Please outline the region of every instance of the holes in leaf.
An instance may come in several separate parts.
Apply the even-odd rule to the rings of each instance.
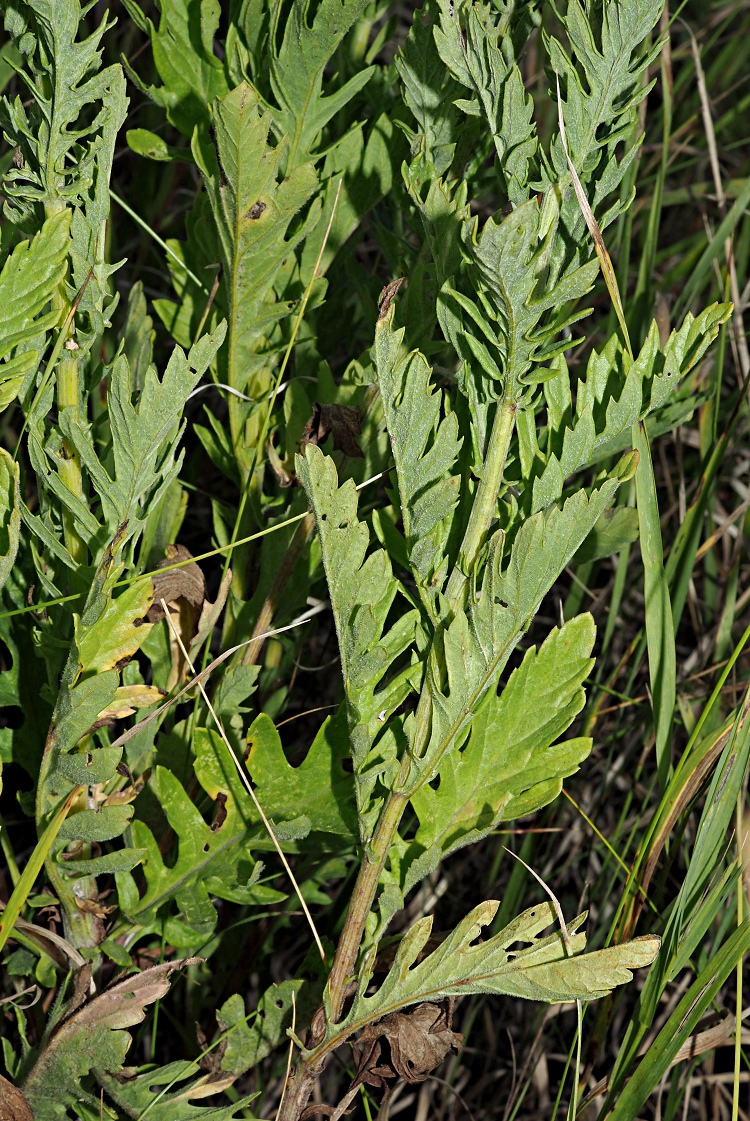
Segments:
[[[205,843],[203,847],[203,851],[204,853],[208,853],[210,851],[210,847],[209,842]]]

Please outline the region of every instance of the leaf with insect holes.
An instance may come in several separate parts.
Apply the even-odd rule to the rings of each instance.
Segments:
[[[126,977],[91,999],[87,998],[92,969],[88,964],[77,974],[74,994],[43,1040],[29,1072],[23,1081],[22,1088],[37,1121],[50,1121],[68,1116],[68,1109],[80,1103],[97,1104],[99,1100],[82,1088],[81,1081],[92,1069],[104,1071],[120,1071],[132,1038],[125,1029],[143,1022],[147,1006],[164,997],[169,990],[171,974],[196,963],[202,959],[188,959],[164,963]]]
[[[207,818],[200,812],[177,777],[168,768],[157,766],[150,781],[169,825],[177,839],[177,856],[167,865],[152,832],[144,822],[136,819],[131,826],[133,842],[144,850],[143,868],[146,889],[139,891],[131,874],[117,875],[118,898],[124,915],[146,929],[162,924],[162,907],[177,897],[185,922],[167,918],[170,939],[181,945],[198,945],[211,931],[217,918],[208,894],[246,905],[283,898],[279,893],[256,885],[262,868],[253,855],[256,850],[268,850],[273,846],[218,734],[198,728],[195,738],[195,775],[211,801]]]
[[[393,576],[387,552],[379,548],[368,555],[369,528],[357,519],[357,492],[351,479],[339,487],[335,464],[314,445],[308,445],[303,456],[298,454],[295,466],[316,520],[330,598],[339,641],[361,831],[365,835],[378,808],[369,804],[377,774],[368,764],[368,753],[387,719],[411,691],[418,667],[407,665],[383,683],[393,664],[408,651],[414,641],[417,612],[405,611],[391,629],[384,633],[385,622],[401,586]]]
[[[239,994],[232,995],[216,1012],[217,1022],[222,1032],[228,1032],[226,1048],[222,1058],[222,1069],[239,1074],[257,1065],[272,1049],[285,1040],[286,1030],[291,1027],[296,1012],[301,1021],[300,1009],[304,1010],[306,982],[299,980],[287,980],[271,985],[260,998],[255,1009],[256,1016],[248,1022],[243,997]]]
[[[467,743],[461,750],[447,755],[439,769],[439,787],[424,784],[411,800],[420,823],[408,854],[418,867],[408,872],[405,891],[424,874],[416,869],[433,865],[453,851],[482,838],[504,820],[512,820],[539,809],[559,794],[563,778],[573,773],[591,750],[592,739],[586,738],[557,742],[584,705],[585,696],[582,684],[591,671],[595,630],[592,617],[585,613],[552,631],[540,648],[528,649],[520,666],[514,670],[499,696],[492,693],[475,717]]]
[[[123,1116],[148,1119],[148,1121],[233,1121],[237,1118],[248,1117],[248,1105],[257,1097],[256,1092],[239,1098],[230,1105],[217,1105],[190,1104],[222,1093],[232,1086],[236,1076],[219,1071],[208,1073],[196,1061],[178,1060],[164,1066],[149,1070],[126,1079],[97,1072],[97,1079],[106,1089],[109,1096],[124,1111]]]
[[[551,1003],[599,999],[632,979],[632,971],[652,964],[661,944],[657,936],[647,936],[585,955],[585,934],[576,931],[587,916],[581,915],[568,925],[568,942],[559,930],[541,938],[542,932],[557,922],[556,912],[549,902],[527,909],[495,936],[477,944],[481,930],[492,922],[500,903],[490,900],[473,909],[436,949],[419,960],[431,934],[432,916],[419,920],[400,941],[392,969],[374,993],[366,996],[372,979],[371,970],[365,970],[351,1008],[344,1019],[334,1024],[328,1007],[326,1034],[319,1046],[326,1047],[337,1035],[343,1040],[388,1015],[415,1004],[480,993],[507,995]],[[311,1059],[315,1050],[306,1053]]]
[[[177,777],[168,768],[158,766],[150,782],[178,842],[176,860],[165,863],[155,837],[145,823],[136,819],[131,826],[134,843],[145,850],[143,869],[147,889],[139,894],[134,878],[126,874],[117,878],[121,910],[142,926],[155,927],[161,922],[162,906],[176,899],[187,921],[166,918],[171,938],[181,945],[198,945],[201,926],[210,932],[216,917],[209,895],[246,905],[275,902],[284,898],[278,891],[257,884],[263,868],[255,854],[274,850],[273,843],[223,741],[216,732],[198,728],[195,735],[195,776],[211,803],[208,815],[200,812]],[[282,847],[306,837],[312,830],[326,834],[329,850],[348,849],[357,832],[351,795],[352,779],[341,766],[348,744],[343,718],[326,719],[300,767],[290,767],[285,758],[278,732],[269,718],[261,713],[249,730],[247,767],[260,802]]]

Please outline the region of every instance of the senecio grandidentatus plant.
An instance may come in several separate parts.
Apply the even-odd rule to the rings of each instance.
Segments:
[[[362,1061],[338,1117],[363,1081],[377,1084],[378,1041],[389,1038],[394,1074],[424,1078],[458,1042],[450,1026],[451,998],[482,992],[554,1002],[598,999],[655,958],[659,940],[648,937],[585,955],[581,915],[565,924],[547,898],[481,942],[499,904],[484,900],[440,942],[424,917],[407,931],[382,975],[375,972],[382,940],[411,892],[452,853],[550,802],[591,751],[590,738],[562,738],[583,706],[595,635],[591,615],[573,617],[505,671],[548,592],[575,557],[607,556],[637,534],[634,511],[614,503],[622,485],[650,468],[642,421],[654,413],[652,432],[677,424],[693,405],[680,383],[705,353],[730,309],[716,304],[661,339],[654,323],[636,354],[618,331],[573,376],[567,362],[600,267],[572,181],[571,164],[603,233],[632,201],[629,173],[639,145],[638,108],[646,94],[662,0],[569,1],[555,37],[541,36],[552,93],[558,79],[568,156],[558,131],[542,146],[517,60],[541,20],[536,2],[428,1],[395,60],[392,122],[384,112],[367,135],[347,112],[371,80],[384,95],[386,69],[353,47],[354,72],[322,90],[331,55],[378,15],[364,0],[321,0],[308,20],[304,0],[284,9],[259,2],[233,5],[222,60],[211,53],[220,13],[206,0],[163,1],[158,28],[129,0],[128,16],[150,36],[162,84],[146,90],[188,140],[204,186],[184,243],[170,243],[176,299],[156,308],[178,343],[161,377],[152,363],[153,328],[140,287],[132,292],[122,334],[113,338],[115,308],[107,232],[113,152],[128,102],[121,65],[100,66],[110,16],[84,34],[79,0],[8,0],[3,15],[25,94],[2,103],[2,129],[15,155],[6,175],[0,306],[0,400],[18,416],[24,454],[0,459],[4,600],[2,634],[15,663],[1,683],[5,701],[25,708],[26,724],[2,749],[33,775],[39,844],[0,927],[34,955],[37,980],[51,987],[59,970],[78,969],[72,995],[61,984],[41,1041],[4,1061],[38,1121],[99,1107],[99,1089],[125,1116],[230,1118],[251,1099],[205,1111],[187,1100],[206,1095],[205,1076],[190,1062],[118,1079],[129,1042],[125,1029],[168,990],[170,972],[215,952],[216,899],[256,910],[285,897],[261,881],[260,854],[274,844],[240,779],[227,746],[237,743],[279,846],[306,860],[304,884],[316,890],[356,855],[360,867],[338,943],[317,983],[293,979],[267,990],[250,1024],[239,995],[216,1012],[224,1041],[211,1088],[224,1089],[286,1038],[294,1014],[297,1059],[279,1111],[283,1121],[298,1121],[329,1055],[345,1041],[359,1041]],[[263,468],[267,437],[292,420],[265,407],[297,335],[296,308],[324,301],[326,270],[369,206],[391,190],[389,147],[408,137],[402,184],[422,246],[407,288],[390,285],[382,296],[371,352],[353,365],[362,391],[379,404],[365,467],[390,469],[386,503],[366,518],[358,510],[356,475],[341,483],[335,460],[310,441],[298,457],[290,511],[311,510],[338,639],[345,700],[338,715],[325,721],[300,768],[289,767],[269,715],[242,724],[259,668],[237,652],[211,674],[214,710],[230,732],[223,740],[202,700],[166,735],[170,699],[184,684],[185,661],[162,617],[153,567],[177,536],[187,500],[179,481],[184,405],[204,374],[231,387],[227,432],[214,415],[198,435],[241,493],[232,543],[260,522],[272,494]],[[226,605],[223,649],[250,636],[260,607],[247,590],[248,567],[236,564],[185,639],[191,661],[199,661]],[[183,959],[130,975],[96,995],[103,961],[130,966],[135,945],[149,939],[175,946]],[[19,917],[42,864],[64,922],[64,940]],[[150,817],[133,812],[145,781],[169,825],[177,856],[167,863]],[[469,189],[493,153],[495,214],[472,216]],[[206,263],[219,261],[222,279],[208,303],[198,288]],[[184,781],[167,763],[176,742],[186,742],[191,773]],[[157,136],[135,129],[130,147],[164,159]],[[426,355],[447,355],[451,376],[436,376]],[[25,610],[32,595],[54,603],[34,616]],[[417,1048],[396,1045],[406,1020]],[[116,893],[102,903],[103,877],[114,877]],[[304,327],[302,355],[315,348],[312,327]]]

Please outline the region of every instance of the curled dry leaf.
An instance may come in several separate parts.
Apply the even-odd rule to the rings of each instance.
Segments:
[[[169,569],[164,572],[158,572],[152,577],[154,601],[146,616],[146,620],[151,623],[159,622],[165,615],[160,601],[163,599],[168,605],[183,599],[200,613],[205,597],[205,579],[201,568],[195,563],[184,564],[179,569],[170,566],[192,560],[192,555],[185,545],[175,544],[168,544],[166,558],[157,565],[157,569]]]
[[[400,288],[407,278],[401,277],[392,281],[383,288],[378,299],[378,323],[386,319],[394,299]]]
[[[425,1002],[408,1012],[391,1013],[376,1023],[366,1026],[353,1046],[358,1059],[357,1072],[345,1095],[336,1107],[315,1105],[307,1107],[301,1114],[302,1121],[318,1112],[337,1121],[347,1113],[361,1085],[366,1084],[384,1091],[381,1113],[386,1110],[391,1090],[390,1082],[398,1076],[411,1084],[426,1080],[452,1050],[458,1050],[463,1043],[463,1035],[452,1030],[452,1019],[455,999],[448,999],[438,1004]],[[384,1044],[388,1045],[390,1057],[384,1053]]]
[[[439,1004],[423,1003],[407,1013],[396,1012],[365,1028],[354,1045],[360,1056],[357,1074],[358,1081],[381,1087],[385,1085],[385,1079],[399,1076],[411,1084],[425,1080],[452,1050],[458,1050],[463,1042],[463,1035],[452,1030],[453,1000],[447,1000]],[[383,1040],[388,1042],[390,1049],[390,1061],[378,1066]]]
[[[357,441],[361,431],[361,420],[359,408],[351,406],[322,404],[314,401],[312,415],[305,425],[300,442],[301,450],[309,444],[321,447],[332,434],[334,450],[340,451],[351,458],[363,458],[363,453]]]
[[[146,622],[155,623],[164,618],[164,604],[166,604],[174,623],[174,629],[170,627],[169,636],[172,659],[172,666],[167,682],[169,692],[187,676],[188,664],[173,630],[177,631],[186,649],[190,649],[197,631],[200,627],[205,600],[205,577],[197,563],[191,562],[192,554],[184,545],[170,544],[167,548],[167,557],[156,567],[167,571],[157,573],[152,577],[153,589],[153,601],[146,615]],[[181,568],[171,568],[176,564],[182,564]]]

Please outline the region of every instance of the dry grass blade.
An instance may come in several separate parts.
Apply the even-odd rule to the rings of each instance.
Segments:
[[[719,209],[723,215],[726,211],[726,196],[723,185],[710,101],[698,45],[692,30],[685,21],[681,20],[689,36],[696,75],[703,124],[708,150],[710,166]],[[735,308],[730,323],[731,337],[743,379],[747,379],[750,372],[750,356],[742,316],[743,302],[737,275],[732,236],[725,240],[725,256],[729,277],[731,298]]]
[[[115,747],[124,745],[146,726],[165,712],[184,695],[197,686],[202,689],[202,684],[216,668],[249,643],[258,640],[253,637],[227,649],[203,670],[198,673],[172,697],[158,708],[119,736],[110,746]],[[313,617],[326,609],[327,603],[317,604],[285,626],[271,630],[261,637],[266,638],[281,634],[307,623]]]
[[[224,729],[223,724],[216,713],[203,684],[204,674],[197,674],[179,633],[168,611],[165,601],[162,598],[161,603],[174,637],[181,649],[184,657],[194,676],[191,685],[198,685],[204,701],[214,721],[224,743],[234,763],[241,780],[248,792],[265,826],[294,889],[311,930],[322,960],[326,962],[325,952],[311,915],[295,877],[268,819],[255,793],[244,769],[240,763]]]

